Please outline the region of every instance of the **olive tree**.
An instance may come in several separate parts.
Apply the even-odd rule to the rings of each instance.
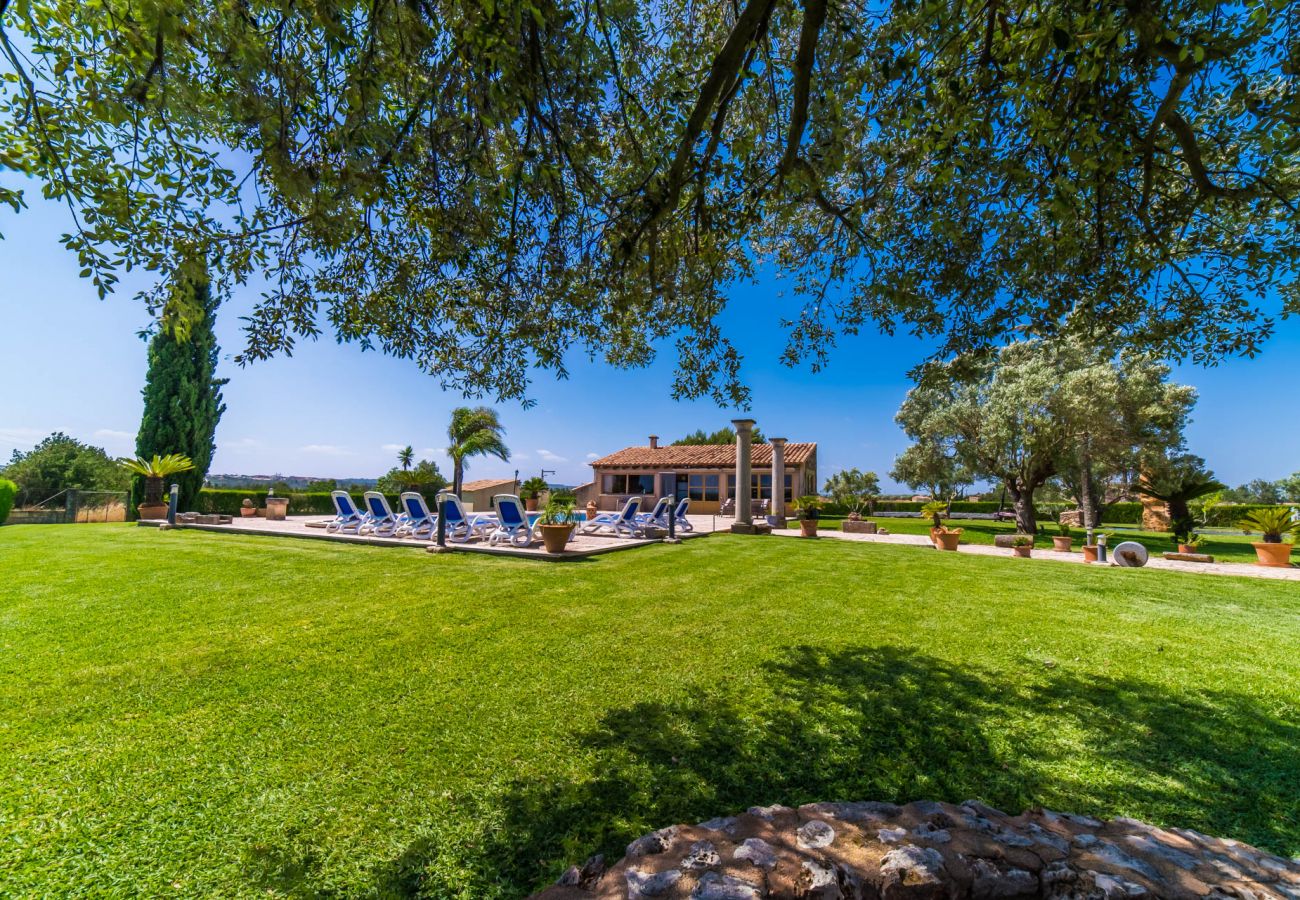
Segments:
[[[731,292],[765,266],[789,277],[787,363],[820,366],[840,335],[872,327],[930,337],[938,359],[998,347],[1009,335],[1056,338],[1104,330],[1165,355],[1208,361],[1259,350],[1278,317],[1300,309],[1294,261],[1300,254],[1298,6],[1286,0],[1227,5],[1185,0],[1100,5],[1022,0],[874,3],[777,0],[651,4],[559,0],[186,3],[182,0],[0,0],[0,167],[24,174],[69,211],[66,242],[101,293],[112,290],[122,269],[147,269],[159,282],[143,299],[162,312],[184,259],[207,258],[218,298],[257,275],[269,286],[247,321],[243,362],[284,353],[325,331],[412,361],[461,392],[525,398],[535,369],[564,373],[571,352],[630,367],[648,364],[663,341],[677,340],[676,393],[746,403],[740,355],[718,321]],[[0,202],[23,209],[21,182],[5,182]]]

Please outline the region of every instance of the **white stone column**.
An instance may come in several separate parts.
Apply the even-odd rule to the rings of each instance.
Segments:
[[[747,529],[752,525],[752,509],[751,458],[752,430],[755,423],[754,419],[736,419],[731,422],[735,428],[737,439],[736,476],[736,494],[735,503],[736,511],[735,524]]]
[[[772,447],[772,493],[771,514],[780,520],[785,520],[786,514],[784,491],[785,468],[784,457],[785,438],[770,438],[769,442]]]

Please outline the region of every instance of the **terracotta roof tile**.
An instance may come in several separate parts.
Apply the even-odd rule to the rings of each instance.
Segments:
[[[734,468],[736,461],[735,445],[705,445],[661,446],[656,449],[646,446],[629,447],[590,462],[592,468],[648,468],[662,470],[700,468]],[[814,453],[817,445],[813,442],[801,443],[789,442],[785,448],[785,461],[787,465],[799,465],[807,461]],[[752,464],[754,468],[770,467],[772,462],[772,449],[770,444],[755,444],[752,449]]]
[[[473,491],[505,485],[514,485],[514,479],[510,478],[494,478],[490,479],[481,479],[462,483],[462,491]]]

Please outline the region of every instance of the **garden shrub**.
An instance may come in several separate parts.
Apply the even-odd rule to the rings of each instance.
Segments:
[[[18,491],[18,487],[13,481],[5,479],[0,479],[0,525],[4,524],[13,506],[16,495]]]

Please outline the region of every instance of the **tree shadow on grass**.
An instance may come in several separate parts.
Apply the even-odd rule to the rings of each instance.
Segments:
[[[1224,693],[1176,694],[1149,683],[1047,669],[1024,678],[964,667],[903,649],[862,647],[830,652],[804,647],[765,667],[759,682],[741,691],[722,689],[667,703],[642,703],[609,712],[595,730],[577,737],[577,754],[590,761],[588,778],[520,781],[468,812],[454,833],[432,823],[429,834],[376,873],[376,892],[384,896],[519,897],[552,881],[566,865],[598,851],[617,859],[630,839],[662,825],[700,820],[761,804],[847,799],[959,801],[974,797],[1013,812],[1039,804],[1102,816],[1125,814],[1232,836],[1287,854],[1300,851],[1300,756],[1300,726],[1292,710],[1273,711],[1249,696]]]

